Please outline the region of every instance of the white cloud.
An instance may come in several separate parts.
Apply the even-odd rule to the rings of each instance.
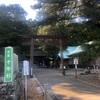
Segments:
[[[33,10],[29,7],[32,5],[36,4],[38,2],[35,0],[0,0],[0,4],[6,4],[4,5],[15,4],[21,4],[21,5],[25,10],[28,14],[26,18],[27,19],[31,18],[34,19],[35,19],[36,13],[37,12]]]

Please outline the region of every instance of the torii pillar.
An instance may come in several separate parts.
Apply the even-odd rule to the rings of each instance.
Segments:
[[[60,51],[61,59],[61,63],[62,75],[65,75],[65,71],[63,61],[63,48],[62,43],[62,39],[61,37],[59,41],[60,43]]]
[[[34,56],[34,48],[33,37],[31,40],[30,53],[30,77],[33,77],[33,68]]]

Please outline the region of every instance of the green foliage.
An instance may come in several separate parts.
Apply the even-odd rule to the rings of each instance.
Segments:
[[[8,45],[13,46],[15,46],[20,44],[20,40],[19,35],[22,34],[26,34],[30,33],[30,30],[28,26],[24,21],[25,17],[25,11],[18,5],[8,5],[10,6],[1,5],[0,8],[0,45],[3,46],[10,46]]]
[[[20,55],[23,55],[24,52],[26,52],[21,45],[23,40],[19,35],[26,34],[31,34],[32,30],[31,32],[31,27],[29,27],[28,22],[27,22],[25,17],[26,17],[27,14],[21,6],[17,4],[13,4],[15,5],[7,5],[9,6],[4,5],[0,5],[0,47],[13,46],[11,47],[17,48],[18,51],[16,53]]]
[[[98,42],[98,47],[99,48],[100,44],[98,41],[99,41],[100,37],[100,8],[95,0],[79,0],[83,2],[78,2],[74,0],[38,0],[41,8],[38,14],[37,20],[38,18],[38,24],[36,25],[39,25],[38,34],[55,35],[68,35],[68,38],[63,41],[68,43],[66,44],[68,45],[80,45],[90,41],[96,41]],[[83,62],[88,62],[88,63],[92,60],[96,59],[97,56],[100,56],[100,53],[98,51],[99,49],[95,48],[97,46],[95,43],[94,46],[89,47],[89,49],[86,53],[79,55],[81,59],[82,57]],[[83,17],[88,19],[88,21],[86,21],[79,23],[72,23],[71,20],[78,17]],[[49,53],[49,48],[48,51]],[[54,39],[53,41],[55,41]]]

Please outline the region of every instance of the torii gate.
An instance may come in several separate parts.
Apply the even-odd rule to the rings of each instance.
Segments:
[[[63,45],[66,45],[66,43],[62,43],[62,39],[65,39],[69,36],[65,35],[63,36],[59,36],[55,35],[57,36],[53,35],[19,35],[23,38],[31,39],[30,40],[30,42],[23,43],[22,45],[30,45],[30,73],[31,71],[32,66],[33,68],[34,56],[33,58],[34,52],[34,45],[59,45],[60,49],[61,61],[62,75],[65,75],[65,72],[63,64]],[[46,42],[42,42],[40,43],[35,40],[36,39],[57,39],[60,41],[58,42],[48,42],[50,43]]]

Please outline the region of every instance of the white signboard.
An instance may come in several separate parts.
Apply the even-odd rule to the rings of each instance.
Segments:
[[[79,60],[80,59],[76,58],[74,60],[74,64],[77,65]]]
[[[29,75],[29,62],[26,60],[24,60],[23,63],[23,75]]]

